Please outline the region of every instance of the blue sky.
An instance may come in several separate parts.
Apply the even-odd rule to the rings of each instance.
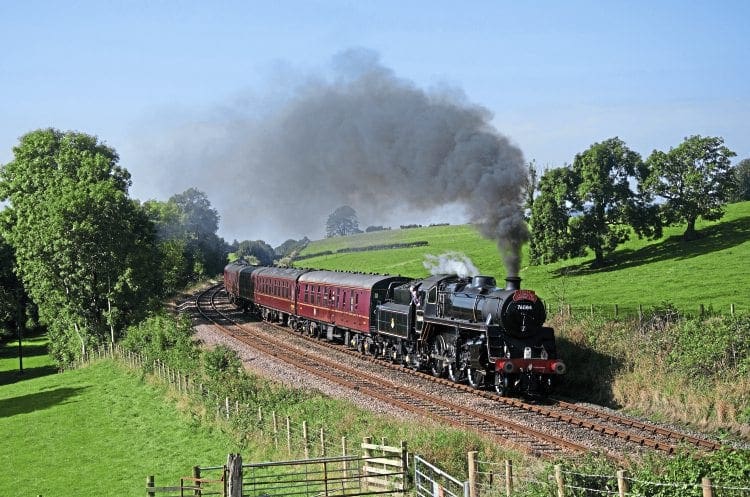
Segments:
[[[52,127],[95,134],[119,151],[122,164],[133,174],[133,197],[164,199],[194,184],[181,184],[179,167],[163,159],[167,149],[159,146],[160,136],[168,136],[174,130],[236,108],[260,106],[283,96],[291,81],[326,74],[336,53],[353,48],[366,48],[380,55],[380,63],[419,88],[450,88],[465,95],[465,100],[491,110],[493,124],[541,168],[569,163],[591,144],[617,135],[645,158],[654,149],[667,150],[693,134],[722,136],[739,159],[750,157],[750,28],[750,1],[626,1],[621,2],[583,1],[545,2],[492,1],[456,2],[432,1],[276,1],[272,2],[72,1],[4,1],[0,7],[0,164],[12,159],[12,149],[21,135],[36,128]],[[235,232],[225,237],[260,238],[265,235]],[[220,208],[219,191],[208,191],[209,197]]]

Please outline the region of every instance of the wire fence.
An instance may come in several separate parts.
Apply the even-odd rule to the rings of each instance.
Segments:
[[[584,316],[601,317],[617,320],[637,320],[642,323],[654,310],[654,303],[646,305],[635,303],[620,304],[616,303],[599,303],[593,304],[547,303],[547,312],[550,317],[555,315],[567,317],[580,317]],[[718,306],[708,303],[697,303],[692,308],[675,308],[671,311],[679,318],[691,318],[711,316],[736,316],[750,314],[750,303],[741,303]]]

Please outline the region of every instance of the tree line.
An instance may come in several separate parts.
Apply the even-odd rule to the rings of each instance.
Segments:
[[[531,264],[544,264],[584,255],[588,249],[594,254],[594,267],[605,265],[607,256],[633,234],[650,239],[661,239],[663,226],[685,223],[684,240],[691,240],[698,237],[695,227],[697,219],[716,220],[724,216],[724,207],[729,201],[750,200],[750,159],[743,160],[734,168],[730,160],[736,154],[725,146],[722,138],[695,135],[687,138],[680,144],[666,152],[655,150],[645,160],[616,137],[592,145],[585,151],[576,155],[572,165],[546,170],[538,180],[534,165],[530,164],[526,203],[531,234],[529,247]]]
[[[25,134],[14,149],[14,159],[0,169],[0,201],[8,203],[0,212],[0,340],[28,326],[44,326],[50,338],[50,354],[61,365],[75,360],[93,346],[121,339],[126,328],[159,309],[163,299],[200,278],[220,274],[229,253],[266,266],[303,249],[310,241],[289,239],[275,249],[261,240],[227,243],[217,235],[220,217],[205,194],[194,187],[163,201],[150,200],[142,203],[129,197],[131,178],[114,149],[85,133],[43,129]],[[531,231],[530,250],[532,263],[547,263],[593,250],[596,264],[603,264],[607,255],[634,232],[639,236],[660,237],[663,226],[679,222],[687,223],[686,238],[694,238],[696,218],[719,219],[726,201],[750,199],[750,160],[744,160],[732,169],[729,159],[736,155],[724,146],[722,138],[693,136],[668,152],[654,151],[645,161],[616,137],[596,144],[577,156],[572,165],[545,171],[537,182],[535,169],[530,167],[527,203]],[[355,210],[344,205],[329,216],[326,225],[326,236],[340,236],[360,232]],[[376,231],[384,227],[370,227],[366,231]]]
[[[199,279],[221,273],[230,251],[240,248],[241,243],[228,244],[217,235],[220,217],[203,192],[191,188],[164,201],[150,200],[142,203],[129,197],[132,176],[118,164],[119,158],[114,149],[85,133],[43,129],[25,134],[13,150],[13,160],[0,168],[0,201],[8,203],[0,212],[0,341],[26,328],[44,327],[50,339],[50,355],[61,365],[71,362],[93,346],[121,339],[127,326],[137,323],[160,308],[163,299]]]

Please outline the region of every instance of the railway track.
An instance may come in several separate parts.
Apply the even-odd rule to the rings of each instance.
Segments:
[[[260,351],[347,388],[351,388],[405,410],[457,426],[472,428],[484,434],[491,434],[504,443],[534,454],[553,457],[562,451],[592,450],[580,444],[494,415],[485,413],[416,389],[382,381],[374,382],[369,374],[317,356],[313,361],[297,347],[289,345],[286,340],[271,339],[267,334],[239,322],[217,308],[214,300],[223,293],[219,284],[195,299],[198,309],[206,319],[221,327],[224,332]],[[555,401],[551,406],[500,396],[492,392],[474,389],[468,385],[460,384],[354,351],[345,346],[307,337],[280,325],[273,325],[284,332],[347,355],[402,373],[492,401],[507,410],[515,410],[543,417],[550,423],[559,423],[600,436],[619,440],[630,447],[637,446],[673,454],[679,445],[689,445],[702,450],[716,450],[722,446],[718,443],[613,413],[564,401]]]

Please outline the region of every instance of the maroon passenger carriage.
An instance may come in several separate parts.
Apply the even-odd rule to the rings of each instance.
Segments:
[[[331,340],[337,339],[361,349],[366,346],[368,336],[375,325],[377,306],[387,301],[392,295],[393,287],[407,283],[408,279],[403,277],[303,269],[253,266],[242,262],[235,262],[226,266],[224,273],[225,288],[231,302],[244,309],[259,314],[263,319],[287,324],[294,329]]]
[[[404,277],[328,271],[308,271],[300,275],[298,281],[297,312],[290,326],[330,340],[338,339],[361,350],[366,346],[366,339],[375,325],[377,307],[392,297],[393,287],[407,283],[408,279]]]

